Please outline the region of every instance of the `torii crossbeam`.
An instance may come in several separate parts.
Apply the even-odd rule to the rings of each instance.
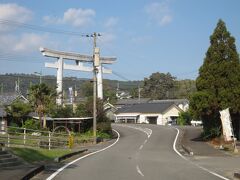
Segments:
[[[87,72],[91,72],[93,71],[93,67],[87,67],[83,66],[83,63],[89,62],[93,63],[93,56],[88,55],[84,55],[76,53],[59,51],[53,50],[46,48],[42,48],[41,46],[40,50],[44,56],[48,57],[57,58],[58,60],[57,62],[53,63],[45,63],[45,67],[54,68],[58,69],[57,70],[57,91],[59,95],[57,99],[57,104],[61,105],[62,103],[62,85],[63,71],[64,69],[69,70],[73,70]],[[103,94],[102,77],[102,73],[111,73],[113,72],[109,69],[102,68],[102,64],[111,64],[115,62],[117,58],[113,57],[100,57],[100,62],[98,67],[95,67],[98,69],[97,76],[97,92],[98,98],[103,99]],[[74,60],[76,63],[76,65],[65,64],[63,61],[64,59],[69,60]]]

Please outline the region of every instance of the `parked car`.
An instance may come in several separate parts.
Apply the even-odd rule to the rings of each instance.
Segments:
[[[202,126],[202,121],[200,120],[192,120],[191,123],[192,126]]]

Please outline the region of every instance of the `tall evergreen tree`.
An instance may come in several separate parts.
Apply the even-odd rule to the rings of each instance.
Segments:
[[[190,106],[191,110],[195,116],[203,120],[204,131],[207,135],[212,136],[220,135],[221,124],[219,111],[226,108],[230,107],[232,117],[236,117],[239,116],[240,108],[240,70],[239,57],[236,49],[235,40],[230,34],[227,29],[224,22],[220,19],[213,33],[210,37],[210,46],[207,50],[203,65],[199,68],[199,75],[196,81],[196,85],[197,91],[191,98],[190,102]]]

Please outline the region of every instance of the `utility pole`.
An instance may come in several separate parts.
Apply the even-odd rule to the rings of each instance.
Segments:
[[[43,83],[42,82],[42,70],[39,72],[34,72],[34,74],[39,75],[39,84]]]
[[[96,42],[97,36],[100,36],[100,34],[98,34],[94,33],[93,36],[94,40],[93,49],[93,131],[94,143],[96,143],[96,134],[97,118],[97,78],[98,68],[100,64],[100,58],[99,54],[100,52],[99,48],[96,47]]]
[[[20,81],[19,76],[16,82],[15,80],[15,91],[17,94],[21,94],[20,91]]]
[[[139,84],[138,86],[138,101],[140,104],[141,97],[141,93],[142,87],[141,89]]]
[[[3,90],[4,86],[3,88],[3,83],[1,83],[1,95],[3,94]]]

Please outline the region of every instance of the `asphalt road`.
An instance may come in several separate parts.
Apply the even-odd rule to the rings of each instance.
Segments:
[[[141,179],[152,180],[175,180],[179,179],[184,180],[195,180],[220,179],[220,178],[200,168],[189,161],[184,159],[173,150],[173,145],[177,132],[177,130],[171,127],[167,127],[150,125],[120,125],[114,124],[112,128],[119,132],[120,136],[119,141],[111,147],[105,150],[82,159],[64,169],[53,178],[59,180],[63,179],[66,180],[76,179],[83,180],[137,180]]]

